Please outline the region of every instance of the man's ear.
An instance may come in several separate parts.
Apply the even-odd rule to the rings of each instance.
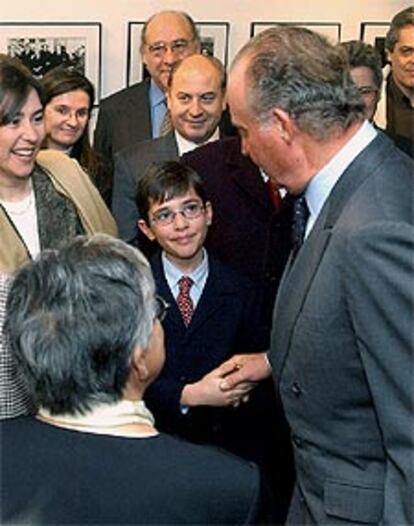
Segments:
[[[279,135],[281,140],[289,144],[291,143],[294,135],[294,128],[295,130],[294,122],[290,115],[286,111],[279,108],[273,108],[272,113],[273,123]]]
[[[150,241],[154,241],[156,238],[151,229],[147,224],[145,220],[141,219],[139,219],[137,223],[138,228],[141,230]]]

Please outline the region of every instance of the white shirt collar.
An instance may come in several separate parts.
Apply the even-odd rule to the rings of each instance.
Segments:
[[[196,143],[189,141],[179,134],[179,132],[175,129],[175,136],[178,148],[179,154],[180,156],[188,152],[193,150],[199,146],[218,140],[220,138],[218,126],[209,139],[203,143]]]
[[[195,287],[203,289],[207,277],[209,268],[207,252],[203,247],[202,252],[202,260],[199,266],[189,274],[185,274],[172,263],[167,257],[164,251],[162,253],[162,263],[166,279],[171,289],[178,287],[178,283],[182,276],[185,275],[191,278]]]
[[[310,214],[307,224],[306,231],[306,236],[308,235],[318,217],[321,210],[336,183],[340,177],[352,162],[368,145],[376,136],[377,132],[370,122],[365,121],[359,129],[354,135],[339,151],[310,181],[305,191],[305,195]]]

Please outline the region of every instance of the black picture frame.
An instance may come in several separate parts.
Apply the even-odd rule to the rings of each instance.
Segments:
[[[375,22],[361,22],[360,27],[360,40],[370,44],[377,49],[381,57],[382,64],[383,68],[388,62],[385,49],[385,37],[388,30],[390,26],[390,22],[382,22],[379,21]]]
[[[213,55],[220,59],[227,68],[228,60],[228,52],[230,32],[230,22],[207,21],[195,22],[199,32],[201,41],[201,49],[202,53]],[[127,50],[126,73],[126,85],[129,86],[141,81],[148,75],[145,68],[142,63],[140,51],[141,35],[145,22],[143,21],[129,21],[127,31]]]
[[[264,30],[274,26],[290,26],[303,27],[322,34],[328,38],[334,43],[340,42],[341,38],[341,23],[337,22],[319,22],[311,21],[313,22],[301,21],[253,21],[250,25],[250,37],[253,37]]]
[[[74,67],[84,74],[94,85],[96,94],[95,105],[99,103],[101,95],[102,32],[101,22],[0,22],[0,52],[19,58],[32,72],[39,80],[49,70],[59,66]]]

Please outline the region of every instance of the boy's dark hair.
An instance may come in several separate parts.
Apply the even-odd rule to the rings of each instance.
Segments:
[[[152,163],[147,169],[137,183],[136,202],[139,212],[141,218],[148,222],[149,219],[148,214],[151,204],[155,202],[162,203],[166,201],[182,195],[192,188],[205,205],[207,199],[203,184],[199,175],[190,167],[179,161],[166,161],[164,162]]]

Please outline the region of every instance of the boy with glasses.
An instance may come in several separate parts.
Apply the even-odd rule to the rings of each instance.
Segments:
[[[237,350],[258,350],[261,341],[252,338],[258,327],[254,322],[254,295],[249,282],[208,255],[203,246],[213,214],[211,203],[207,200],[200,178],[192,169],[176,161],[169,161],[152,165],[138,183],[137,201],[142,217],[138,222],[139,229],[152,241],[156,241],[163,251],[152,259],[152,266],[159,294],[171,305],[165,323],[167,347],[167,364],[161,377],[150,393],[159,415],[159,425],[165,425],[173,431],[204,442],[220,440],[214,433],[222,426],[210,424],[219,424],[221,413],[200,406],[236,406],[245,399],[253,384],[247,384],[225,396],[219,388],[220,377],[208,373]],[[194,420],[199,423],[194,427]]]
[[[277,471],[280,466],[279,454],[282,449],[280,442],[275,444],[273,435],[271,446],[267,414],[270,403],[265,385],[259,385],[251,392],[255,384],[248,382],[225,394],[219,388],[222,378],[215,370],[224,360],[238,352],[256,352],[267,347],[267,333],[258,315],[260,311],[255,290],[250,281],[235,272],[207,253],[203,245],[214,213],[198,174],[190,167],[177,161],[152,164],[138,182],[136,201],[141,215],[137,225],[150,241],[156,241],[162,250],[152,258],[151,263],[158,293],[169,303],[170,307],[163,323],[165,334],[166,360],[162,372],[146,393],[146,402],[153,412],[159,429],[181,436],[194,442],[214,444],[259,464],[266,475]],[[279,499],[274,499],[275,512],[282,518],[283,511]]]

